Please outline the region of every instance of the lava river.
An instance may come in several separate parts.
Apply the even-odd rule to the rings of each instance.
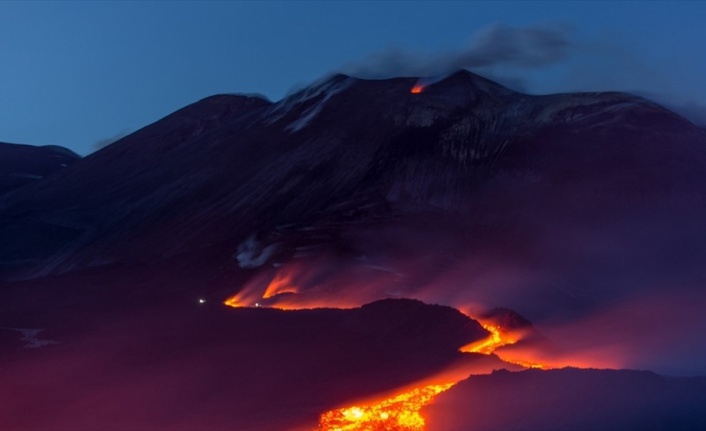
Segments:
[[[356,431],[369,430],[374,431],[381,430],[420,431],[425,429],[425,422],[419,411],[422,407],[432,401],[435,396],[453,386],[455,382],[440,384],[434,384],[417,387],[381,401],[365,403],[333,410],[322,414],[319,420],[318,431]]]
[[[409,387],[405,387],[392,394],[369,399],[320,414],[317,431],[376,431],[380,430],[409,431],[425,431],[425,421],[419,412],[423,407],[432,402],[438,394],[449,389],[462,379],[466,378],[468,374],[452,373],[454,377],[447,375],[432,377]],[[524,335],[520,332],[508,330],[493,322],[476,319],[489,333],[487,338],[460,348],[460,352],[493,355],[498,348],[517,343]],[[259,301],[246,304],[241,295],[234,296],[226,300],[224,304],[233,307],[252,306],[261,307],[262,301],[280,293],[293,293],[297,290],[287,287],[281,278],[276,276]],[[541,364],[515,360],[499,357],[505,362],[527,368],[548,368]],[[273,308],[291,309],[304,308],[284,302],[278,302]],[[464,313],[470,318],[474,317]]]
[[[425,421],[419,412],[421,408],[433,401],[436,395],[451,388],[458,380],[449,382],[429,384],[425,382],[409,389],[401,390],[398,394],[379,400],[373,400],[341,408],[324,413],[320,417],[317,431],[421,431],[425,430]],[[505,330],[496,324],[485,322],[479,322],[489,332],[489,336],[485,339],[460,348],[462,352],[491,355],[500,347],[517,343],[522,335]],[[503,361],[527,368],[548,368],[541,364],[530,362],[501,358]]]

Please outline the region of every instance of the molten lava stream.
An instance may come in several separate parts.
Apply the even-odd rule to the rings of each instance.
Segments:
[[[327,412],[320,417],[318,431],[425,431],[425,420],[418,412],[422,407],[431,402],[440,393],[450,388],[455,384],[457,379],[450,383],[421,385],[420,386],[381,401],[355,405]],[[489,336],[482,340],[463,347],[461,351],[489,355],[494,353],[496,349],[503,346],[516,343],[521,338],[519,334],[504,330],[499,326],[493,324],[480,322],[482,326],[489,332]],[[544,368],[540,364],[502,359],[504,361],[525,367]]]
[[[449,389],[459,380],[469,376],[465,375],[452,378],[437,376],[431,381],[419,382],[416,387],[401,389],[399,394],[380,400],[376,400],[329,411],[320,416],[317,431],[425,431],[425,421],[418,411],[431,401],[440,393]],[[227,299],[224,304],[232,307],[263,306],[286,309],[298,309],[319,306],[333,306],[324,299],[319,303],[303,303],[299,300],[292,302],[290,296],[284,301],[271,301],[279,298],[284,294],[295,294],[299,292],[296,281],[296,269],[280,271],[271,278],[264,289],[262,285],[248,286],[235,295]],[[506,345],[514,344],[522,338],[523,333],[507,330],[496,324],[475,319],[489,332],[489,336],[482,340],[462,347],[459,351],[491,355],[499,348]],[[539,364],[508,359],[500,357],[501,360],[528,368],[545,368]],[[413,93],[419,93],[424,89],[420,84],[411,89]]]
[[[498,355],[495,351],[499,348],[506,345],[511,345],[517,343],[522,337],[515,333],[503,331],[501,327],[493,324],[482,322],[476,319],[490,334],[489,337],[479,342],[474,342],[459,349],[463,352],[472,353],[479,353],[487,355],[495,353],[502,361],[528,368],[534,368],[543,369],[547,368],[545,365],[528,361],[511,359]]]
[[[441,384],[422,386],[381,401],[373,403],[353,406],[330,411],[321,415],[319,420],[318,431],[423,431],[425,427],[425,420],[418,412],[422,407],[432,401],[436,395],[450,388],[454,383]]]

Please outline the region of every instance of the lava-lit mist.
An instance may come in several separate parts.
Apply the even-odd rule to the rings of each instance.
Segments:
[[[266,306],[287,309],[314,308],[353,308],[379,299],[402,297],[451,306],[464,311],[473,317],[478,317],[491,308],[508,307],[527,317],[544,338],[512,343],[497,348],[496,353],[508,361],[526,365],[543,364],[553,367],[572,366],[604,368],[644,368],[671,374],[698,374],[704,371],[700,359],[706,358],[701,344],[688,339],[706,325],[705,318],[698,312],[706,303],[705,297],[686,284],[669,289],[646,285],[642,293],[633,287],[611,293],[616,298],[588,297],[582,292],[572,293],[571,288],[553,288],[567,282],[556,278],[568,276],[519,265],[506,255],[462,256],[454,261],[448,255],[459,253],[453,244],[443,243],[438,247],[430,246],[426,252],[435,259],[426,260],[419,254],[410,254],[400,258],[384,253],[353,260],[333,257],[311,256],[297,259],[279,268],[264,269],[225,302],[233,306]],[[606,278],[608,283],[620,281]],[[575,279],[573,273],[567,280]]]
[[[536,228],[523,214],[518,226],[513,217],[502,227],[490,232],[452,223],[413,224],[398,226],[354,227],[355,231],[342,234],[348,246],[358,254],[329,253],[326,248],[263,268],[227,301],[228,306],[256,306],[289,309],[314,308],[353,308],[382,298],[407,298],[451,306],[480,322],[489,334],[487,338],[458,348],[464,352],[486,355],[503,361],[501,367],[553,369],[563,367],[648,369],[668,374],[691,375],[702,373],[706,354],[697,336],[706,325],[702,312],[706,302],[698,287],[701,271],[679,272],[683,263],[665,255],[667,248],[683,238],[674,233],[650,230],[650,218],[601,225],[591,230],[573,227],[548,231]],[[352,402],[323,414],[321,429],[366,429],[364,425],[398,417],[386,410],[393,400],[429,386],[444,385],[464,378],[456,380],[437,378],[380,398]],[[532,324],[514,327],[501,324],[490,316],[496,308],[508,308],[525,317]],[[674,285],[661,285],[662,280],[672,280]],[[660,263],[644,267],[647,260]]]

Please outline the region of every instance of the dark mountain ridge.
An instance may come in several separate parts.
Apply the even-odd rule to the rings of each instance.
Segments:
[[[665,194],[688,194],[702,208],[706,165],[706,134],[684,119],[644,99],[620,93],[596,93],[531,96],[516,93],[469,72],[458,72],[414,95],[409,92],[416,78],[369,81],[337,75],[274,104],[257,97],[224,95],[207,98],[170,115],[89,156],[52,179],[0,199],[0,259],[3,267],[31,269],[37,275],[114,262],[149,261],[222,243],[231,250],[250,234],[270,231],[282,224],[308,224],[345,219],[346,209],[363,207],[376,216],[432,210],[479,213],[500,210],[497,200],[519,199],[524,206],[542,206],[535,214],[549,208],[541,200],[550,195],[567,193],[565,184],[574,183],[570,194],[583,193],[592,208],[599,208],[623,187],[622,202],[609,202],[614,206],[631,206],[633,200],[660,198]],[[564,195],[553,211],[575,212],[581,204]],[[27,241],[33,232],[41,232],[41,239]]]

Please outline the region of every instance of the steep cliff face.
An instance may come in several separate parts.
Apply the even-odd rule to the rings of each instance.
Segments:
[[[324,229],[331,243],[346,236],[346,227],[352,224],[389,223],[422,217],[428,225],[450,219],[479,242],[501,243],[512,230],[531,236],[542,236],[550,225],[591,229],[647,212],[649,229],[687,214],[703,213],[706,183],[706,133],[684,119],[644,99],[620,93],[598,93],[533,96],[516,93],[469,72],[459,72],[426,87],[419,95],[409,92],[418,79],[361,80],[337,74],[274,104],[254,96],[213,96],[186,107],[88,157],[52,178],[0,199],[0,264],[8,270],[23,269],[25,274],[40,275],[117,262],[149,262],[209,248],[229,256],[248,238],[259,238],[261,248],[278,241],[285,252],[312,238],[305,232]]]

